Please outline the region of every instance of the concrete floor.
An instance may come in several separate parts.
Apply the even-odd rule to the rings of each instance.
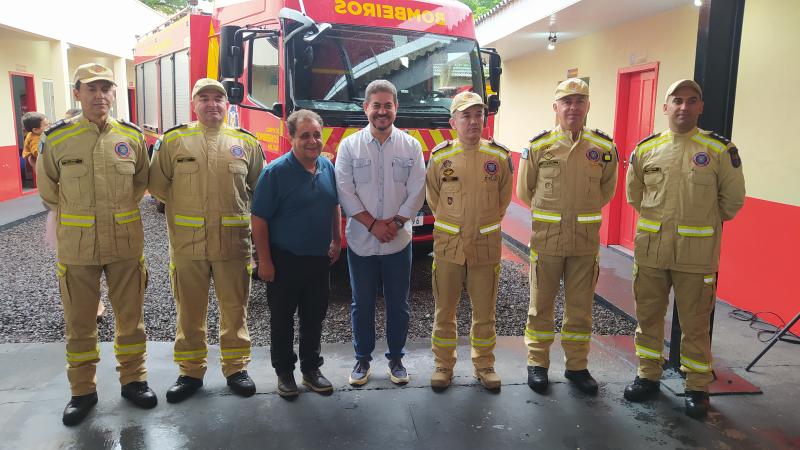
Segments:
[[[622,389],[634,377],[630,337],[594,336],[589,367],[602,386],[598,397],[586,397],[572,389],[563,378],[563,355],[557,341],[552,350],[551,387],[546,395],[536,394],[526,386],[526,351],[521,337],[498,338],[496,370],[504,378],[501,393],[487,392],[472,378],[468,342],[462,338],[454,386],[442,393],[434,393],[427,384],[433,365],[427,340],[410,342],[405,362],[413,379],[407,387],[394,387],[385,372],[384,348],[378,345],[371,382],[363,388],[353,389],[345,382],[354,362],[350,344],[323,345],[324,371],[337,390],[328,397],[304,391],[294,402],[279,398],[267,348],[255,347],[250,372],[258,387],[258,395],[244,400],[229,392],[218,366],[218,347],[211,348],[205,388],[179,406],[166,403],[164,393],[177,376],[169,342],[148,342],[149,380],[161,400],[157,408],[145,412],[132,406],[120,397],[111,343],[102,343],[98,374],[99,404],[82,425],[68,429],[61,424],[61,412],[70,395],[64,370],[64,344],[0,344],[0,449],[176,448],[199,449],[257,448],[430,449],[515,448],[647,449],[651,448],[800,449],[800,388],[800,347],[780,342],[749,373],[742,370],[763,346],[746,323],[729,318],[730,306],[719,301],[715,318],[714,347],[717,367],[733,372],[762,389],[763,395],[722,395],[712,397],[712,413],[702,422],[683,415],[683,399],[664,387],[659,400],[643,404],[631,404],[621,398]],[[0,216],[17,207],[0,204]],[[614,261],[618,269],[625,261]]]

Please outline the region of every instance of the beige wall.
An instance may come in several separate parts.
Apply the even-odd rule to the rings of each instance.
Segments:
[[[800,59],[800,34],[797,27],[800,22],[800,3],[796,0],[746,0],[739,65],[732,137],[742,156],[748,196],[792,205],[800,206],[800,148],[794,136],[800,122],[798,107],[800,103]]]
[[[37,111],[44,111],[44,99],[42,93],[42,79],[48,79],[56,81],[60,79],[50,58],[51,41],[39,40],[20,33],[0,28],[0,83],[0,136],[0,146],[15,145],[14,113],[11,101],[11,82],[9,72],[16,72],[33,75],[37,107]],[[59,113],[58,104],[55,113]]]
[[[554,125],[552,99],[557,83],[566,78],[567,69],[578,67],[578,77],[590,77],[591,108],[587,122],[590,127],[613,134],[616,95],[617,73],[620,68],[651,62],[659,62],[657,102],[654,126],[656,131],[666,128],[667,124],[660,110],[666,88],[675,79],[693,77],[698,17],[698,7],[688,5],[608,30],[558,44],[554,51],[542,51],[504,62],[501,89],[502,106],[496,122],[496,135],[499,141],[516,151],[521,150],[530,139],[541,131]]]

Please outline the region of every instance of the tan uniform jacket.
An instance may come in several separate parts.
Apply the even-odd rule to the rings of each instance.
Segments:
[[[250,207],[252,194],[264,164],[264,156],[260,145],[254,136],[248,132],[225,125],[218,129],[207,128],[197,121],[166,131],[156,145],[150,170],[149,191],[165,203],[172,255],[197,260],[223,260],[237,258],[249,258],[251,254],[250,223]]]
[[[464,148],[458,140],[443,142],[432,151],[426,174],[426,195],[428,204],[436,219],[434,226],[434,254],[437,259],[458,264],[478,265],[499,263],[501,250],[500,222],[511,200],[513,181],[513,168],[508,150],[492,141],[481,140],[476,149]]]
[[[532,226],[531,249],[538,253],[554,256],[576,256],[597,254],[599,247],[599,232],[601,221],[601,210],[614,196],[617,182],[618,160],[616,148],[611,138],[598,130],[583,129],[577,140],[573,142],[571,133],[558,127],[552,130],[546,131],[532,139],[529,148],[524,150],[520,162],[517,186],[517,196],[532,208]]]
[[[650,136],[638,144],[633,153],[627,175],[627,202],[640,213],[635,241],[635,259],[638,264],[648,267],[694,273],[712,273],[718,270],[722,220],[731,220],[743,205],[745,196],[745,187],[740,157],[735,146],[722,136],[696,128],[683,136],[668,131]]]
[[[108,118],[104,127],[100,129],[82,115],[56,124],[43,133],[36,170],[39,194],[47,206],[58,214],[57,237],[57,255],[59,263],[81,265],[101,265],[142,256],[143,250],[143,230],[138,203],[142,198],[148,182],[148,156],[143,135],[136,126],[126,122]]]

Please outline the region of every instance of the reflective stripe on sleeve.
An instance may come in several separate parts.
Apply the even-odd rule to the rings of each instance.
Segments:
[[[205,219],[202,217],[185,216],[181,215],[174,215],[174,221],[175,225],[199,228],[203,226]]]
[[[561,214],[557,213],[547,212],[539,210],[532,210],[532,216],[533,220],[544,222],[549,222],[556,223],[561,221]]]
[[[66,275],[67,269],[68,268],[64,265],[60,263],[56,263],[56,265],[57,273],[58,277],[62,277]]]
[[[659,352],[653,349],[639,345],[635,345],[636,353],[640,358],[656,360],[661,360],[663,355]]]
[[[484,226],[479,228],[480,235],[481,234],[489,234],[493,232],[499,231],[501,229],[501,225],[499,222],[494,224]]]
[[[83,215],[77,215],[60,213],[60,223],[65,226],[81,227],[88,228],[94,226],[95,222],[95,216]]]
[[[185,361],[190,360],[203,359],[207,357],[208,349],[203,349],[188,351],[174,352],[174,361]]]
[[[538,253],[532,249],[530,250],[529,261],[532,263],[538,261]]]
[[[479,148],[479,152],[480,152],[494,156],[495,156],[503,160],[507,160],[508,156],[504,151],[487,147],[482,146]]]
[[[66,358],[68,362],[82,362],[94,360],[99,358],[99,346],[96,346],[95,350],[86,352],[66,352]]]
[[[437,219],[434,223],[434,228],[447,233],[452,234],[458,234],[460,231],[460,226],[455,224],[451,224]]]
[[[550,341],[554,340],[555,333],[552,331],[540,331],[531,329],[526,327],[525,336],[529,339],[534,342],[541,342]]]
[[[457,347],[457,338],[448,339],[450,338],[443,338],[437,337],[434,333],[431,338],[432,345],[438,347]]]
[[[721,153],[726,150],[726,146],[720,142],[716,140],[706,137],[700,134],[697,134],[690,139],[701,144],[713,150],[717,153]]]
[[[577,217],[577,221],[580,223],[600,223],[602,220],[602,214],[598,212],[599,213],[583,214],[579,214]]]
[[[116,223],[120,224],[124,224],[136,221],[141,219],[140,213],[139,209],[129,211],[120,213],[115,213],[114,216]]]
[[[708,285],[709,285],[713,284],[715,280],[715,275],[713,274],[709,274],[711,275],[705,275],[704,278],[704,283]]]
[[[250,225],[250,215],[237,215],[235,216],[222,216],[222,225],[230,227],[246,227]]]
[[[496,335],[494,336],[489,338],[483,339],[479,338],[471,337],[471,343],[473,347],[489,347],[495,345],[496,341]]]
[[[685,356],[681,355],[680,361],[682,366],[689,371],[693,372],[702,373],[710,372],[712,369],[710,364],[700,362],[689,358]]]
[[[656,233],[660,231],[661,226],[660,222],[650,220],[642,218],[639,218],[637,225],[637,229],[643,231],[652,233]]]
[[[611,143],[589,132],[585,132],[583,135],[583,138],[608,151],[610,151],[612,147]]]
[[[678,228],[678,234],[682,236],[703,237],[708,237],[713,236],[714,230],[712,226],[699,227],[679,225]]]
[[[455,148],[441,152],[434,153],[433,158],[435,162],[439,162],[444,159],[448,157],[454,156],[463,152],[463,150],[459,147],[455,147]]]

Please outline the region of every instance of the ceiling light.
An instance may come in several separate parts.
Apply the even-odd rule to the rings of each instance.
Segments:
[[[557,41],[557,37],[555,32],[551,32],[548,38],[548,42],[547,49],[551,51],[555,49],[555,45]]]
[[[702,0],[694,0],[694,5],[699,7],[702,6]]]

